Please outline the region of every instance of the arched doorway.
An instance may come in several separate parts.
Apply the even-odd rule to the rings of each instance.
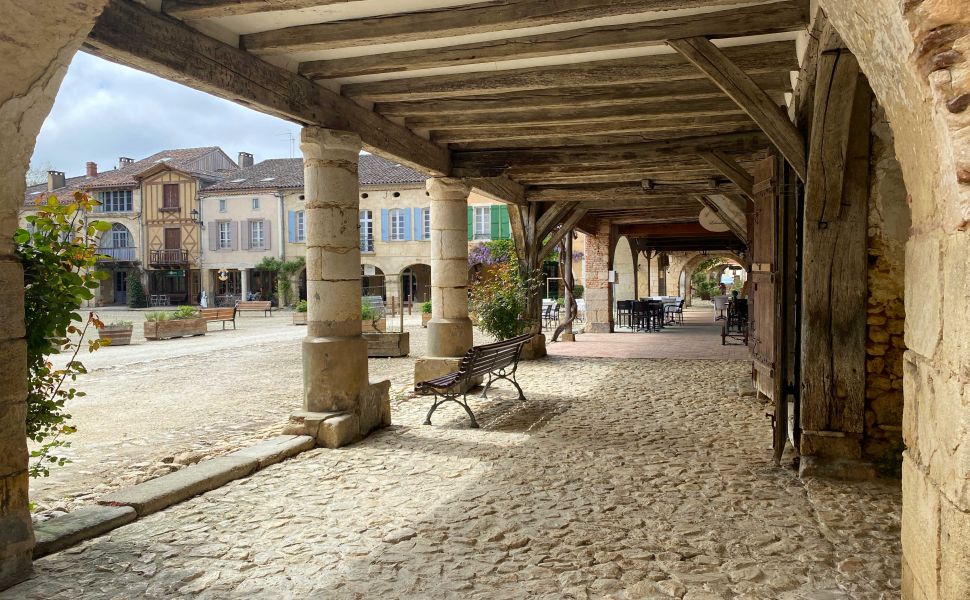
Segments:
[[[384,271],[374,265],[365,263],[361,265],[361,280],[362,296],[378,296],[387,301],[385,276]]]
[[[616,301],[637,299],[636,280],[636,266],[630,241],[626,236],[622,236],[618,240],[613,251],[613,264],[615,273],[614,292],[614,297]]]
[[[404,268],[401,272],[401,288],[402,298],[405,303],[419,303],[427,301],[431,299],[431,268],[429,264],[417,263]]]

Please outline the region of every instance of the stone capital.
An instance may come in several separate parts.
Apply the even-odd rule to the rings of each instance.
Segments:
[[[306,160],[325,160],[332,159],[342,154],[349,154],[355,157],[359,154],[362,147],[360,136],[352,132],[328,129],[312,126],[307,126],[302,129],[300,148]]]
[[[432,200],[466,200],[471,190],[471,186],[464,179],[448,177],[440,177],[436,178],[429,178],[426,182],[426,188]]]

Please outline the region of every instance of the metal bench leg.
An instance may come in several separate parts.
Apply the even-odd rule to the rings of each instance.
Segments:
[[[525,401],[527,400],[524,394],[522,389],[515,379],[515,374],[513,373],[511,378],[509,379],[518,391],[519,395],[518,400]]]
[[[470,427],[476,429],[480,427],[476,419],[474,414],[470,408],[467,403],[467,394],[463,394],[463,400],[459,401],[455,396],[454,400],[462,406],[465,410],[471,421]]]
[[[435,394],[433,403],[426,416],[424,423],[424,425],[432,425],[431,418],[432,415],[438,407],[444,401],[443,399],[440,403],[438,399],[438,394]]]
[[[484,388],[480,396],[482,398],[487,398],[487,392],[492,384],[495,380],[492,373],[488,373],[489,379]]]

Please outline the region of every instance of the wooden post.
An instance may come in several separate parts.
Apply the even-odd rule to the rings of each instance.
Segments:
[[[572,322],[575,317],[573,310],[574,301],[573,285],[574,287],[573,264],[573,233],[571,230],[564,239],[563,246],[565,271],[563,277],[566,284],[565,307],[565,320],[566,326],[560,337],[561,341],[568,342],[575,342],[575,334],[573,333]]]

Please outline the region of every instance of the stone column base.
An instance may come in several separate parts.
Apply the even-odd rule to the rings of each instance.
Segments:
[[[450,357],[463,355],[473,346],[473,334],[472,323],[469,318],[446,320],[432,318],[428,325],[428,352],[430,356]]]
[[[576,333],[564,333],[560,335],[559,341],[566,342],[576,342]]]
[[[799,460],[799,478],[822,478],[851,481],[862,481],[875,479],[877,474],[874,465],[861,459],[845,458],[833,458],[814,456],[801,456]]]
[[[421,357],[416,360],[415,365],[414,384],[443,376],[458,370],[462,357]],[[483,379],[480,376],[469,381],[459,392],[463,393],[482,383]]]
[[[546,343],[546,336],[540,333],[535,335],[534,337],[523,346],[520,356],[520,360],[535,360],[547,356]]]
[[[366,386],[368,375],[367,341],[359,335],[355,337],[305,337],[302,343],[304,390],[304,410],[311,412],[353,412],[362,388]],[[312,320],[308,326],[313,326]]]
[[[590,333],[611,333],[610,323],[601,323],[589,322],[585,330]]]
[[[358,398],[354,412],[316,412],[302,411],[292,414],[283,432],[287,435],[306,435],[314,438],[318,446],[334,449],[349,445],[361,440],[375,430],[389,426],[391,422],[389,395],[390,382],[386,380],[381,382],[371,383],[363,390]]]

